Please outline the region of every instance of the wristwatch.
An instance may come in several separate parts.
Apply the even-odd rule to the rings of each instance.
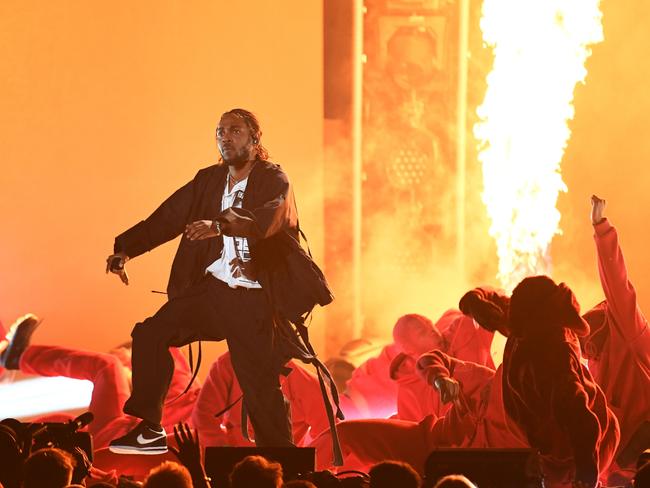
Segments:
[[[217,235],[218,236],[222,235],[222,233],[220,223],[218,220],[214,220],[213,222],[212,220],[212,229]]]

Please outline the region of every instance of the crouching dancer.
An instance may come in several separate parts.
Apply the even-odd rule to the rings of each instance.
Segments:
[[[514,290],[510,301],[509,320],[510,333],[504,353],[503,368],[503,401],[508,418],[523,430],[530,445],[540,451],[547,486],[554,488],[575,486],[596,487],[601,473],[605,472],[611,462],[619,441],[619,429],[617,420],[607,405],[605,396],[586,367],[582,364],[578,337],[589,335],[589,326],[579,314],[579,306],[572,291],[563,283],[557,285],[548,276],[535,276],[524,279]]]

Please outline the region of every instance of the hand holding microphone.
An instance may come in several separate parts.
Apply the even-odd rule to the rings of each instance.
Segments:
[[[123,283],[128,286],[129,280],[128,275],[125,269],[125,264],[130,258],[123,252],[108,255],[106,269],[106,273],[110,272],[118,275]]]

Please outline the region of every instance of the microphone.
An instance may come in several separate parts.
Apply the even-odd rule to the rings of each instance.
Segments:
[[[124,264],[121,257],[119,256],[115,256],[110,260],[109,265],[109,267],[110,271],[114,272],[118,272],[124,269]]]

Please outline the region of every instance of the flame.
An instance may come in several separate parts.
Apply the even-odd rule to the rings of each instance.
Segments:
[[[484,0],[481,23],[484,42],[493,48],[494,56],[493,68],[487,79],[488,86],[484,101],[477,111],[480,120],[474,127],[474,133],[479,143],[479,159],[483,167],[484,190],[482,195],[491,223],[489,233],[496,241],[499,265],[497,278],[509,293],[522,278],[533,274],[550,274],[550,260],[549,247],[554,235],[559,234],[560,214],[556,207],[559,192],[568,190],[560,175],[560,164],[570,133],[568,122],[574,116],[573,95],[575,85],[586,78],[585,62],[591,53],[589,46],[603,40],[599,0]]]

